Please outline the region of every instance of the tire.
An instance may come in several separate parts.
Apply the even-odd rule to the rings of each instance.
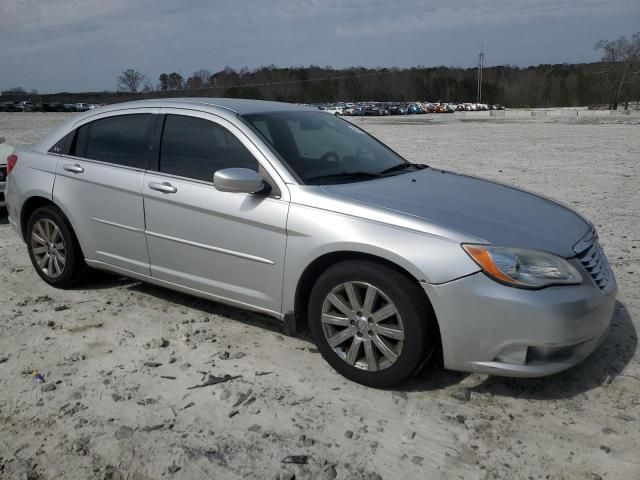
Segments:
[[[436,337],[435,320],[426,296],[414,282],[399,272],[386,266],[366,261],[345,261],[332,266],[320,275],[312,289],[308,307],[309,326],[312,337],[325,360],[337,371],[350,380],[370,387],[383,388],[397,384],[412,376],[422,367],[433,351]],[[357,303],[355,310],[352,299]]]
[[[83,255],[70,223],[60,209],[52,205],[39,208],[32,213],[27,222],[27,233],[26,240],[30,259],[38,275],[47,283],[58,288],[70,288],[77,283],[86,267]]]

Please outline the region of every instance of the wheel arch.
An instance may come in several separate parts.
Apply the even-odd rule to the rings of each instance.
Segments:
[[[40,196],[31,196],[23,203],[20,214],[20,227],[22,236],[24,241],[28,241],[27,236],[28,220],[32,213],[39,208],[46,206],[51,206],[58,209],[66,219],[70,227],[71,231],[83,258],[85,250],[81,243],[72,221],[67,212],[52,200],[48,198]]]
[[[326,253],[313,260],[304,270],[297,283],[294,298],[294,312],[285,316],[285,322],[290,333],[294,334],[308,331],[307,307],[312,287],[321,274],[332,266],[344,261],[359,260],[383,265],[394,270],[409,279],[418,289],[422,294],[427,307],[434,320],[434,324],[436,331],[436,353],[441,358],[442,344],[439,322],[431,301],[422,287],[419,280],[407,270],[401,266],[385,258],[373,254],[346,250]]]
[[[20,227],[23,240],[27,241],[27,225],[29,218],[33,212],[42,207],[47,206],[53,206],[58,208],[56,204],[50,199],[45,197],[39,196],[32,196],[25,201],[22,206],[20,213]]]

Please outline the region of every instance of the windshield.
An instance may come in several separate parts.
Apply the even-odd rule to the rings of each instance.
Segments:
[[[350,123],[333,115],[318,111],[294,111],[244,115],[243,118],[265,139],[296,174],[307,184],[317,185],[370,180],[393,174],[395,175],[425,167],[411,164],[378,141]]]

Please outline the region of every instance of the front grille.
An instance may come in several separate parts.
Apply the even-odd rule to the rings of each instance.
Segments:
[[[612,274],[608,261],[597,239],[597,235],[594,235],[593,242],[589,245],[581,252],[578,253],[577,257],[581,262],[599,288],[605,289],[609,282]]]

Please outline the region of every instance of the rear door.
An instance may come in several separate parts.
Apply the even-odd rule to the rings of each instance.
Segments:
[[[264,169],[266,159],[238,128],[226,120],[214,115],[177,109],[161,109],[165,114],[157,164],[145,176],[143,190],[151,271],[154,277],[256,309],[277,312],[281,310],[282,284],[286,238],[286,222],[289,204],[287,187],[278,178],[280,187]],[[250,168],[261,172],[275,187],[271,195],[220,192],[212,185],[215,170],[231,167]]]
[[[54,191],[54,202],[62,207],[73,226],[88,263],[96,262],[106,264],[137,273],[150,275],[149,260],[144,232],[145,226],[143,203],[141,192],[145,169],[148,168],[151,135],[156,117],[157,109],[136,110],[112,112],[80,126],[76,131],[69,155],[61,155],[57,164]]]

